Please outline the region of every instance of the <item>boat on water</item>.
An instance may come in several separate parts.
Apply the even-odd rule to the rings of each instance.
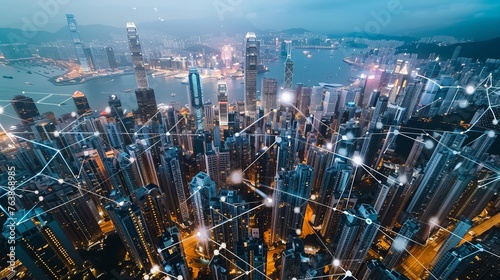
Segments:
[[[126,92],[127,92],[127,93],[132,91],[132,89],[127,89],[123,91]]]
[[[189,83],[188,78],[186,78],[182,80],[181,83],[181,84],[188,85],[189,85]]]
[[[5,76],[4,74],[3,78],[9,79],[13,79],[13,77],[11,76]]]
[[[154,73],[153,72],[152,77],[163,76],[167,74],[164,72],[156,72],[158,73]]]
[[[32,84],[31,82],[25,82],[25,84],[29,85],[33,85]]]
[[[32,71],[28,71],[25,73],[29,74],[32,74]]]
[[[177,95],[175,93],[171,93],[171,96],[174,97]]]

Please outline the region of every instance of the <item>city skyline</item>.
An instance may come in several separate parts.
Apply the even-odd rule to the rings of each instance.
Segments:
[[[74,18],[80,23],[80,14],[66,14],[71,40],[42,43],[12,43],[0,45],[1,100],[0,105],[0,220],[3,238],[12,246],[1,249],[1,276],[14,279],[93,279],[125,276],[134,279],[227,280],[288,279],[496,279],[500,276],[499,257],[500,223],[500,137],[500,58],[477,59],[469,48],[453,44],[464,40],[450,36],[437,36],[405,41],[351,36],[336,38],[316,33],[258,35],[251,30],[239,35],[208,35],[185,39],[174,39],[150,34],[130,19],[120,27],[126,40],[81,40]],[[409,45],[452,45],[451,54],[411,50]],[[341,84],[320,78],[342,75]],[[324,9],[320,2],[311,2],[309,8]],[[51,85],[48,91],[40,87],[43,79]],[[449,8],[462,9],[464,1]],[[133,80],[124,87],[126,76]],[[293,1],[288,8],[301,6]]]

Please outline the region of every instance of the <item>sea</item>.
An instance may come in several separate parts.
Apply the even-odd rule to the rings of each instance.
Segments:
[[[12,79],[0,78],[0,105],[3,109],[3,114],[0,115],[0,123],[5,129],[20,123],[9,101],[16,95],[24,94],[34,99],[40,112],[54,112],[57,116],[75,111],[75,106],[70,96],[76,91],[81,91],[87,96],[90,107],[99,112],[105,110],[109,95],[114,94],[120,98],[123,107],[129,111],[137,107],[134,91],[136,87],[135,76],[131,74],[119,76],[93,79],[81,84],[58,86],[49,81],[47,76],[57,76],[63,73],[61,69],[36,66],[25,66],[21,69],[7,65],[0,64],[0,76],[12,76]],[[354,69],[342,60],[352,53],[352,49],[295,49],[291,51],[294,64],[294,84],[301,83],[307,86],[312,86],[321,83],[334,83],[348,85],[352,76],[357,75]],[[178,102],[182,105],[187,104],[187,85],[181,84],[181,80],[173,77],[161,76],[153,77],[148,75],[149,86],[155,90],[157,103],[168,104],[172,102]],[[260,93],[262,77],[277,78],[279,85],[283,84],[285,58],[281,57],[277,60],[264,62],[270,71],[258,74],[258,97]],[[226,82],[228,87],[228,100],[232,102],[244,99],[244,78],[231,79],[227,78]],[[218,80],[214,78],[204,78],[202,82],[205,102],[217,103],[217,86]],[[133,90],[129,92],[124,92],[129,89]]]

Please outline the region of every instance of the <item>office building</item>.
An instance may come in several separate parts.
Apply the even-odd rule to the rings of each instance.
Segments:
[[[126,26],[127,31],[128,41],[130,51],[136,79],[138,89],[148,88],[148,85],[146,69],[144,63],[143,55],[140,42],[139,37],[136,26],[133,22],[128,22]]]
[[[31,124],[34,122],[34,118],[40,116],[38,109],[33,99],[27,96],[23,95],[17,95],[11,100],[11,104],[20,120],[21,120],[23,124]]]
[[[74,45],[77,57],[83,73],[90,72],[91,68],[88,61],[87,56],[85,55],[83,43],[81,42],[79,34],[77,27],[77,23],[75,18],[73,14],[66,14],[67,22],[72,40]]]
[[[256,113],[257,105],[257,71],[259,52],[259,44],[256,38],[256,33],[250,32],[246,34],[245,49],[245,69],[244,73],[245,85],[244,99],[245,105],[245,116],[252,118],[254,118]]]

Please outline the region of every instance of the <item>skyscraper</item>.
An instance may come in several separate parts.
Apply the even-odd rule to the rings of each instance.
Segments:
[[[274,206],[272,216],[272,234],[271,239],[273,243],[279,240],[286,240],[290,231],[302,230],[304,219],[305,210],[307,205],[305,202],[309,199],[314,171],[312,167],[299,163],[293,171],[279,171],[275,179],[275,191],[273,197]]]
[[[88,101],[86,97],[83,93],[79,91],[75,91],[75,92],[72,97],[74,102],[77,109],[77,113],[79,116],[86,115],[90,114],[92,112],[89,105]]]
[[[23,95],[16,95],[11,101],[11,103],[16,113],[21,120],[23,124],[29,124],[33,123],[35,117],[40,116],[38,109],[33,99],[27,96]]]
[[[287,40],[287,58],[284,64],[284,89],[291,89],[293,86],[293,79],[294,63],[292,59],[291,58],[291,42]]]
[[[386,267],[390,269],[396,266],[398,262],[401,258],[405,251],[409,243],[409,240],[412,240],[413,236],[418,232],[420,228],[420,224],[416,220],[412,219],[407,219],[404,223],[397,235],[394,239],[388,252],[383,262]]]
[[[197,131],[201,131],[205,130],[205,123],[203,95],[203,90],[201,81],[200,76],[196,68],[191,68],[188,75],[189,85],[189,96],[188,96],[191,113],[195,119],[195,126]]]
[[[143,125],[150,124],[150,122],[155,123],[161,120],[157,113],[158,110],[154,90],[151,88],[137,88],[135,92],[138,108],[137,112],[140,119]]]
[[[258,59],[259,51],[258,44],[255,33],[250,32],[246,34],[245,53],[245,70],[244,74],[245,82],[245,91],[244,95],[245,107],[245,115],[254,118],[256,113],[257,91],[257,73]]]
[[[87,72],[91,71],[91,69],[89,65],[89,63],[85,54],[83,45],[80,39],[79,33],[77,28],[77,24],[73,14],[66,14],[67,21],[71,37],[72,37],[73,42],[76,52],[78,60],[84,73]]]
[[[266,114],[273,110],[277,108],[277,98],[278,84],[278,80],[275,78],[265,78],[265,76],[262,80],[261,95],[262,102],[262,106],[264,109],[264,113]]]
[[[128,22],[126,26],[127,30],[128,37],[128,41],[135,73],[138,88],[148,88],[148,84],[146,71],[144,63],[140,41],[136,26],[133,22]]]
[[[219,112],[219,125],[222,126],[227,126],[228,124],[228,110],[229,110],[228,106],[228,102],[227,85],[224,81],[219,81],[217,87],[218,94]]]

